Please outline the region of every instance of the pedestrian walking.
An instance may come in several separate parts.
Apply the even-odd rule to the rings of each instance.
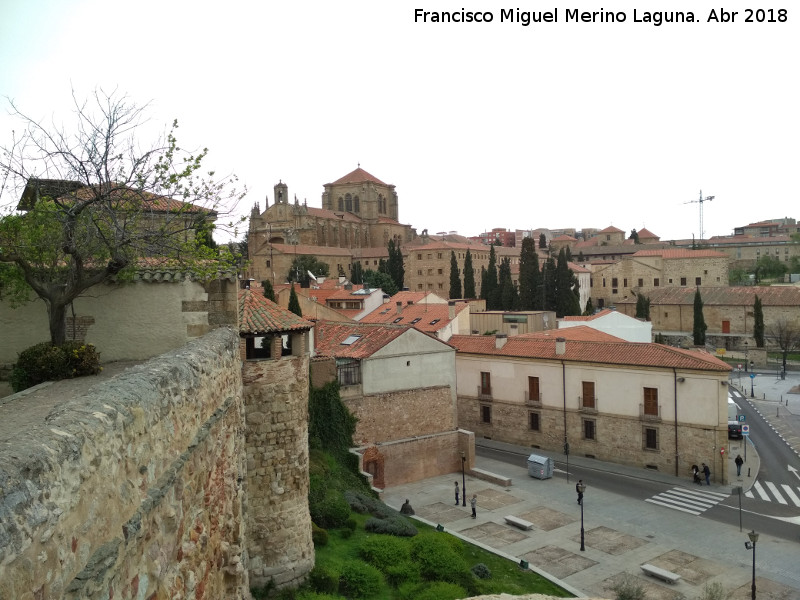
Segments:
[[[583,495],[582,486],[582,480],[579,480],[576,485],[576,491],[578,495],[577,502],[578,504],[582,504]]]
[[[459,505],[459,485],[457,481],[454,481],[455,485],[454,489],[455,493],[455,505]]]
[[[472,518],[474,519],[476,518],[477,496],[476,494],[473,494],[472,498],[470,499],[470,503],[472,511]]]
[[[702,471],[704,475],[706,482],[706,484],[710,486],[710,470],[707,464],[703,463],[702,464]]]
[[[743,460],[741,456],[742,455],[737,454],[737,456],[734,461],[736,465],[737,471],[737,476],[738,478],[741,474],[741,469],[744,461]]]

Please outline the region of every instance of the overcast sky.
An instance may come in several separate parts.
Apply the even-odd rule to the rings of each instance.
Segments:
[[[180,122],[179,142],[209,148],[208,164],[221,172],[235,172],[250,190],[239,211],[247,215],[254,202],[273,201],[273,185],[283,179],[291,195],[319,208],[323,186],[360,166],[384,182],[396,185],[400,203],[400,221],[430,232],[453,231],[469,236],[494,227],[516,228],[617,227],[626,231],[646,227],[664,239],[689,238],[699,233],[699,195],[716,197],[703,205],[705,236],[731,234],[733,227],[768,218],[800,217],[798,194],[800,11],[791,3],[774,4],[773,18],[788,7],[786,22],[747,21],[746,4],[726,3],[724,11],[738,13],[730,23],[707,22],[714,4],[695,2],[505,3],[492,0],[451,2],[272,0],[266,2],[154,0],[3,0],[0,4],[0,93],[34,116],[70,122],[70,89],[85,97],[96,87],[122,90],[139,103],[152,102],[151,116],[159,123]],[[492,23],[415,23],[416,10],[492,12]],[[501,20],[501,9],[558,11],[558,22],[526,25]],[[567,10],[621,12],[626,22],[567,22]],[[646,23],[645,11],[670,10],[694,13],[695,23]],[[0,117],[0,143],[8,144],[13,127],[4,97]]]

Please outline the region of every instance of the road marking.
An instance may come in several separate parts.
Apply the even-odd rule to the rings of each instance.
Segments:
[[[698,490],[683,488],[672,488],[666,491],[644,500],[648,502],[691,514],[698,515],[712,507],[727,498],[727,495],[715,492],[708,491],[706,492]]]
[[[770,501],[770,499],[769,495],[765,492],[763,487],[761,486],[760,482],[756,481],[754,484],[753,489],[755,489],[758,494],[760,495],[762,500],[766,501]]]
[[[786,494],[792,501],[796,506],[800,507],[800,497],[793,491],[791,487],[785,484],[781,486]]]
[[[780,493],[776,485],[771,482],[765,482],[766,485],[770,490],[775,497],[778,502],[782,504],[787,505],[786,501]]]

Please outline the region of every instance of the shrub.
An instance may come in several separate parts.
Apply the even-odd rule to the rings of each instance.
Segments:
[[[312,522],[312,540],[315,547],[322,547],[327,545],[328,541],[328,533],[325,529],[321,528]]]
[[[342,539],[348,539],[353,536],[354,531],[346,527],[339,529],[339,534]]]
[[[85,344],[78,342],[68,342],[61,346],[55,346],[48,342],[43,342],[30,347],[20,352],[11,377],[12,388],[17,392],[46,381],[55,381],[68,378],[97,374],[102,370],[99,364],[99,354],[92,344]]]
[[[464,575],[468,573],[468,568],[462,557],[457,554],[448,542],[445,536],[438,536],[431,533],[416,537],[412,542],[411,557],[420,565],[420,573],[424,579],[445,581],[453,583],[463,583]]]
[[[492,575],[491,571],[488,566],[483,563],[478,563],[471,568],[471,572],[480,579],[491,579]]]
[[[381,588],[383,582],[383,578],[379,570],[372,566],[360,560],[353,560],[345,563],[342,568],[339,578],[339,593],[349,598],[371,598],[378,594]]]
[[[724,600],[726,596],[724,588],[721,583],[717,582],[705,584],[701,597],[700,595],[700,600]]]
[[[357,524],[358,526],[356,519],[352,518],[349,518],[345,524],[345,527],[349,529],[353,532],[357,529]]]
[[[99,364],[100,355],[93,344],[87,344],[79,342],[67,342],[60,347],[67,354],[69,365],[72,371],[72,377],[76,377],[99,374],[102,369]]]
[[[420,578],[419,569],[417,565],[409,561],[405,561],[387,567],[385,571],[385,576],[388,583],[393,587],[397,588],[406,584],[419,582]]]
[[[315,499],[310,499],[309,506],[312,521],[316,523],[321,527],[328,529],[338,528],[345,525],[350,516],[350,508],[341,493],[333,489],[329,489],[321,500]]]
[[[385,573],[389,567],[410,560],[410,551],[407,542],[394,537],[386,536],[373,536],[365,539],[359,549],[360,556],[367,562]]]
[[[366,531],[382,534],[405,537],[412,537],[417,535],[418,531],[409,521],[401,517],[397,516],[383,519],[372,517],[366,520],[364,527]]]
[[[612,589],[616,595],[616,600],[645,600],[645,592],[641,583],[634,577],[628,574],[624,574],[622,578],[612,587]]]
[[[425,585],[416,591],[415,600],[458,600],[467,596],[468,594],[464,588],[456,584],[445,582],[436,582]]]
[[[338,590],[339,580],[338,574],[322,566],[315,566],[309,574],[309,584],[315,592],[335,594]]]

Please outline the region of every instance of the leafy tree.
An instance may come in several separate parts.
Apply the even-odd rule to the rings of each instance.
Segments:
[[[544,233],[540,233],[539,238],[539,248],[544,250],[547,246],[547,241],[546,236]]]
[[[272,301],[277,303],[277,301],[272,283],[270,280],[264,280],[261,282],[264,292],[264,297]]]
[[[746,281],[747,277],[747,273],[744,269],[740,268],[733,268],[729,270],[729,285],[741,285]]]
[[[694,299],[693,314],[693,341],[695,346],[704,346],[705,344],[707,326],[704,319],[703,310],[703,304],[699,288],[697,288]]]
[[[387,273],[368,269],[363,272],[363,283],[371,289],[375,289],[379,288],[386,294],[390,296],[396,294],[399,290],[391,277]]]
[[[470,251],[471,250],[467,249],[464,265],[464,298],[470,298],[468,299],[476,298],[475,283],[475,272]]]
[[[638,294],[637,299],[636,310],[635,317],[642,320],[650,321],[650,299],[642,294]]]
[[[298,282],[302,288],[309,288],[311,278],[309,273],[313,273],[317,277],[327,277],[329,273],[329,265],[321,261],[316,257],[312,255],[301,255],[294,258],[292,262],[286,278],[289,283]]]
[[[450,272],[450,281],[449,298],[454,299],[461,298],[462,291],[460,275],[460,271],[458,267],[456,256],[454,251],[451,251]]]
[[[66,338],[65,320],[69,304],[92,288],[111,279],[128,277],[145,257],[157,257],[166,265],[189,270],[202,279],[216,276],[218,271],[236,267],[228,246],[213,250],[212,221],[229,209],[244,195],[235,189],[236,176],[215,179],[214,172],[203,173],[207,149],[192,154],[178,147],[175,120],[165,136],[149,145],[137,136],[147,119],[147,105],[139,106],[123,95],[96,90],[88,100],[80,101],[74,94],[75,122],[72,130],[28,116],[10,101],[10,113],[21,121],[22,134],[0,150],[0,170],[22,195],[16,212],[0,217],[0,258],[3,295],[18,304],[26,301],[31,290],[45,302],[52,344],[61,346]]]
[[[288,310],[293,313],[302,318],[302,311],[300,306],[298,297],[295,291],[294,284],[292,282],[289,301],[288,306]]]
[[[787,265],[778,258],[774,256],[767,255],[758,259],[756,263],[755,272],[754,270],[756,282],[759,282],[763,279],[781,279],[787,271]]]
[[[784,374],[786,371],[788,354],[800,349],[800,325],[784,318],[781,318],[768,328],[767,335],[774,344],[780,348],[782,355],[782,367]]]
[[[363,269],[360,261],[355,261],[352,263],[351,270],[350,281],[354,284],[363,284]]]
[[[501,260],[499,271],[499,284],[498,288],[499,298],[498,304],[501,309],[510,311],[518,309],[519,302],[518,291],[512,279],[510,263],[510,258],[506,257]]]
[[[755,297],[753,315],[754,319],[753,330],[753,335],[758,348],[764,348],[764,331],[765,333],[764,319],[762,303],[757,294]]]
[[[519,279],[519,306],[520,310],[541,310],[541,296],[538,292],[541,284],[541,279],[539,267],[539,262],[535,247],[535,241],[531,238],[523,238],[522,243],[520,256]]]
[[[503,246],[502,240],[498,237],[499,238],[496,238],[492,245],[500,247]]]
[[[639,237],[639,235],[636,229],[632,229],[629,238],[630,239],[634,240],[634,244],[639,244],[641,243]]]
[[[398,243],[396,245],[394,240],[389,240],[387,248],[389,256],[386,265],[387,272],[395,283],[397,290],[403,289],[404,283],[404,272],[403,255]]]

